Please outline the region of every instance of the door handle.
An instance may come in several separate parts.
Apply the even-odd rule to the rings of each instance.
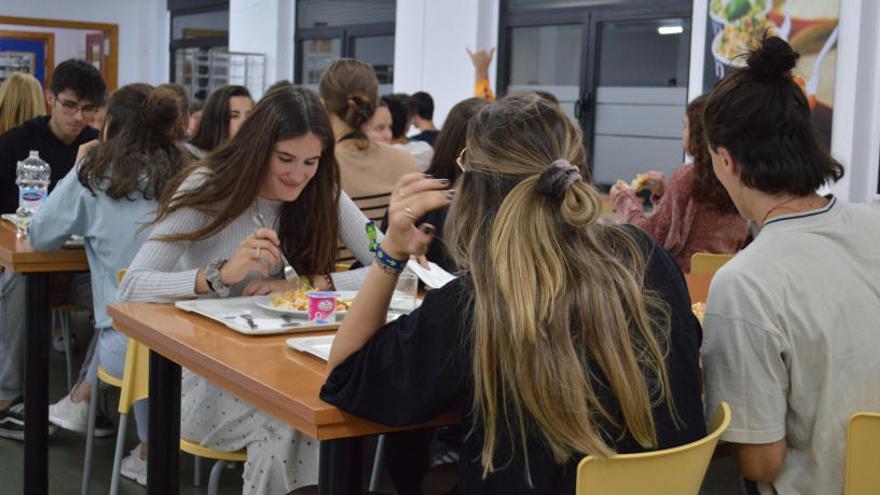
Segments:
[[[585,91],[582,95],[580,99],[575,102],[574,113],[576,118],[580,120],[590,111],[591,97],[591,92]]]

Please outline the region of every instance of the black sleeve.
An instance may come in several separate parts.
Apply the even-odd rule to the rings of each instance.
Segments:
[[[398,426],[427,421],[441,413],[463,410],[470,373],[464,327],[471,318],[460,280],[456,280],[439,289],[430,291],[419,308],[410,314],[386,325],[377,332],[361,350],[350,356],[331,373],[321,391],[321,399],[353,414],[385,425]]]
[[[677,419],[672,418],[665,402],[655,405],[654,416],[659,448],[670,448],[696,440],[705,436],[705,422],[702,403],[702,381],[699,360],[702,337],[702,329],[692,310],[686,282],[679,266],[671,255],[640,229],[633,228],[636,238],[646,251],[647,265],[644,284],[669,305],[669,336],[666,363]]]
[[[18,206],[18,188],[16,184],[16,168],[17,162],[23,158],[19,156],[22,153],[18,144],[21,143],[19,128],[15,128],[0,136],[0,213],[14,213]]]

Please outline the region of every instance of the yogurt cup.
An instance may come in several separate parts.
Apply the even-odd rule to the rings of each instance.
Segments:
[[[331,323],[335,321],[336,299],[336,293],[327,291],[322,291],[318,292],[309,292],[306,294],[309,300],[308,311],[309,320],[319,324]]]

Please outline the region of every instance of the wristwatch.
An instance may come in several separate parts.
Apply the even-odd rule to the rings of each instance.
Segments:
[[[219,258],[216,258],[207,265],[205,271],[205,277],[209,289],[220,297],[227,297],[230,293],[230,289],[222,282],[221,277],[220,270],[227,260]]]

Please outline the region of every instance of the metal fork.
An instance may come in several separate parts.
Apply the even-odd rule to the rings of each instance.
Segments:
[[[280,251],[281,259],[284,265],[283,273],[286,280],[292,283],[299,280],[299,276],[282,251]],[[259,212],[253,216],[253,221],[258,228],[267,228],[264,218],[261,212]]]

